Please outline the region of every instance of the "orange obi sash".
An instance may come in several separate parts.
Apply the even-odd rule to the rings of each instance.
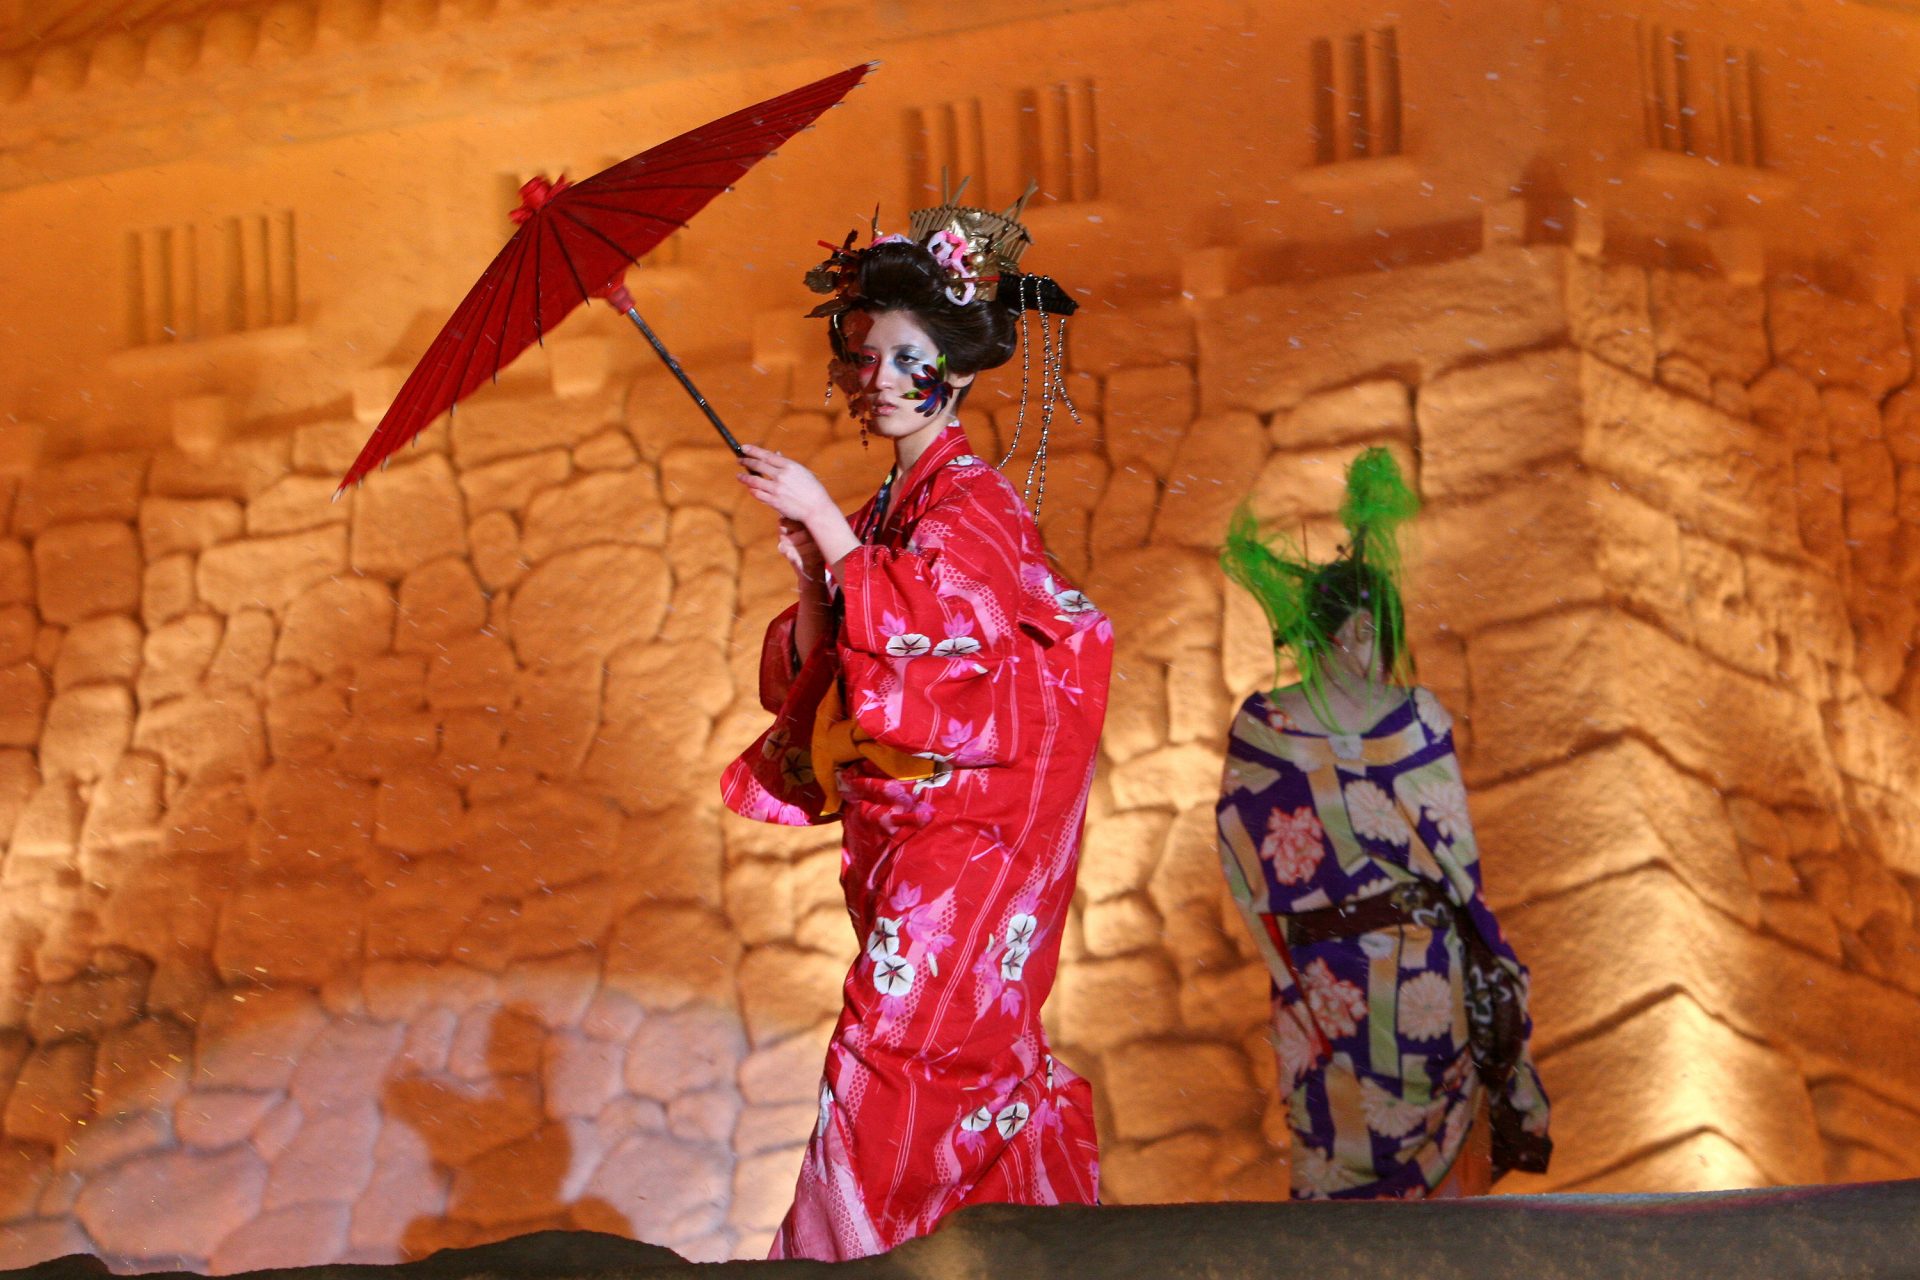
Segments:
[[[813,725],[810,754],[814,773],[823,795],[822,816],[839,811],[841,803],[835,772],[840,766],[864,759],[897,780],[919,780],[935,776],[935,761],[876,740],[845,715],[844,701],[838,680],[832,680],[820,698]]]

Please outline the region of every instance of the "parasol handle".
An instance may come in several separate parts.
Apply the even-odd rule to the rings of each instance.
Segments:
[[[623,284],[616,285],[604,295],[610,304],[624,313],[653,348],[655,352],[706,416],[726,444],[736,457],[745,456],[742,447],[706,399],[665,346],[639,313],[630,294]]]

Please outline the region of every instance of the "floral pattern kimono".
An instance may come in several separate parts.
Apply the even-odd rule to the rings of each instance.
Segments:
[[[841,1260],[878,1253],[932,1230],[944,1215],[973,1203],[1094,1203],[1098,1180],[1091,1087],[1051,1056],[1039,1014],[1055,978],[1107,693],[1113,634],[1105,616],[1050,568],[1033,521],[1013,487],[951,428],[853,520],[863,543],[842,562],[836,633],[796,670],[791,609],[772,624],[763,649],[761,696],[775,723],[723,776],[724,802],[746,818],[799,826],[839,817],[843,826],[842,885],[861,951],[845,980],[843,1009],[828,1048],[816,1127],[804,1157],[796,1195],[771,1256]],[[857,744],[858,752],[819,753],[834,741]]]
[[[1413,923],[1288,948],[1284,916],[1373,897],[1417,876],[1465,907],[1500,962],[1525,975],[1483,898],[1476,845],[1451,732],[1451,718],[1430,692],[1418,688],[1365,735],[1331,735],[1303,730],[1264,693],[1247,699],[1233,725],[1218,816],[1222,858],[1230,889],[1267,961],[1273,980],[1272,1035],[1279,1062],[1279,1087],[1289,1096],[1293,1195],[1301,1199],[1422,1198],[1445,1179],[1463,1145],[1483,1092],[1469,1050],[1462,942],[1449,912],[1436,928]],[[1503,1092],[1529,1134],[1546,1135],[1549,1106],[1529,1053],[1524,1053]]]

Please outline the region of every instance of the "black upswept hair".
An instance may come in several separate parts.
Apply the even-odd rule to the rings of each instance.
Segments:
[[[1016,350],[1018,339],[1016,316],[1007,307],[977,297],[965,305],[954,303],[945,293],[949,278],[928,249],[912,242],[895,241],[872,246],[861,254],[857,287],[852,292],[852,309],[870,312],[909,311],[937,345],[952,374],[976,374],[1005,364]],[[851,357],[838,315],[828,327],[834,355],[843,361]]]

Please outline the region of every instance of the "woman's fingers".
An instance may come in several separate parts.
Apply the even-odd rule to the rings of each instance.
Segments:
[[[755,445],[743,445],[743,463],[761,474],[768,474],[783,469],[791,461],[780,454]]]
[[[813,505],[824,498],[825,492],[814,475],[802,465],[758,446],[744,446],[743,468],[736,476],[756,498],[774,509],[782,518],[795,524],[794,537],[802,540],[801,545],[811,547],[811,539],[801,522]]]
[[[743,475],[739,478],[756,499],[775,509],[782,516],[789,517],[793,516],[793,500],[784,491],[778,483],[759,477]]]

